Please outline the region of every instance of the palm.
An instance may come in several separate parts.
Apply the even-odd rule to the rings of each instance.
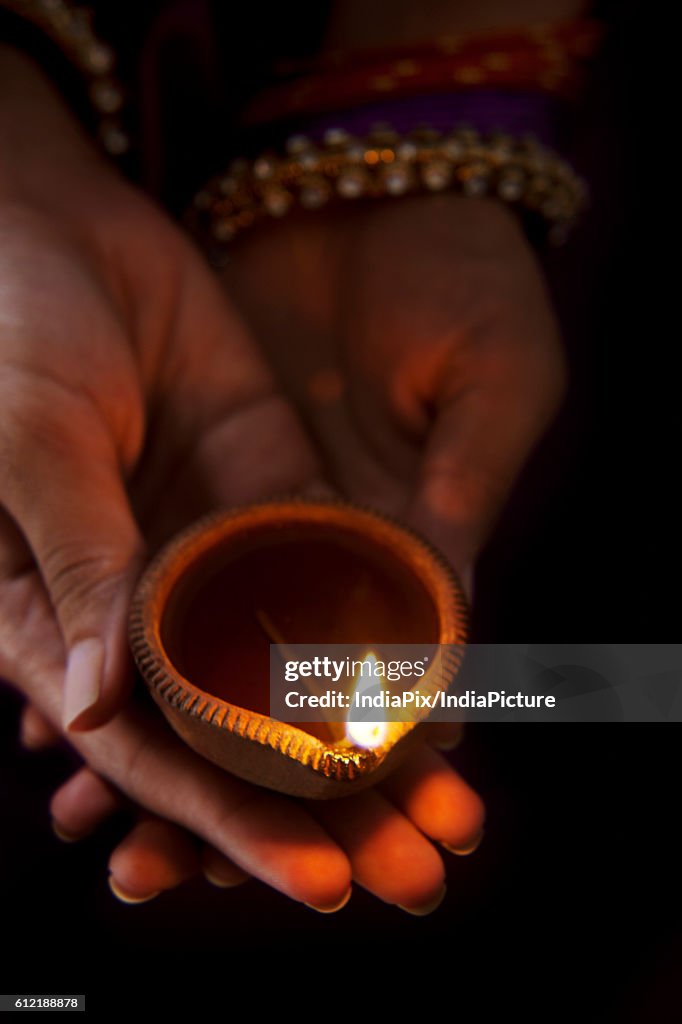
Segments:
[[[238,244],[225,272],[226,285],[252,326],[284,386],[299,407],[320,450],[326,470],[342,492],[419,525],[442,545],[459,568],[468,566],[484,540],[500,504],[524,458],[555,407],[561,385],[562,363],[554,323],[535,262],[513,219],[495,205],[445,196],[334,210],[316,218],[302,216],[253,234]]]

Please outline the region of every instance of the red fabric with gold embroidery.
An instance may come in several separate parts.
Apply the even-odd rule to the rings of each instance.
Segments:
[[[540,24],[517,30],[466,36],[450,36],[404,48],[365,51],[350,55],[331,53],[303,62],[281,64],[279,70],[280,81],[255,98],[245,112],[244,122],[253,125],[292,117],[352,108],[384,99],[482,88],[536,91],[567,98],[575,94],[582,80],[583,63],[593,55],[603,35],[603,25],[591,19],[578,19],[569,22]]]

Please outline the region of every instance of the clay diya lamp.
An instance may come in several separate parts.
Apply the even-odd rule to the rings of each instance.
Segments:
[[[130,632],[133,654],[152,695],[173,728],[195,751],[242,779],[293,795],[314,798],[340,797],[377,781],[395,767],[417,737],[417,720],[389,722],[370,740],[357,741],[357,729],[300,723],[281,721],[270,716],[270,644],[285,641],[289,644],[352,644],[378,650],[383,643],[463,645],[466,639],[467,609],[461,586],[446,560],[417,534],[376,513],[349,504],[287,500],[240,508],[206,518],[173,540],[157,557],[141,580],[132,607]],[[457,672],[462,647],[453,647],[444,668],[442,686],[447,686]]]

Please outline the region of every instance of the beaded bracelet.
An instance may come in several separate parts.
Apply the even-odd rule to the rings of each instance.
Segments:
[[[282,217],[295,209],[316,210],[335,200],[373,199],[449,191],[472,197],[492,196],[517,209],[522,216],[543,227],[545,235],[554,243],[562,243],[586,202],[587,188],[566,161],[531,138],[519,140],[502,134],[484,135],[465,127],[444,134],[425,128],[401,136],[386,126],[378,126],[363,138],[354,137],[340,129],[330,129],[318,145],[301,135],[288,138],[284,154],[265,152],[253,160],[235,159],[224,174],[214,179],[195,197],[188,221],[204,242],[209,254],[263,220]]]
[[[93,15],[91,9],[67,0],[0,0],[0,8],[34,26],[50,39],[86,81],[89,99],[98,117],[98,137],[105,150],[112,156],[121,156],[129,150],[130,139],[122,124],[121,113],[125,98],[123,89],[114,75],[116,60],[115,52],[96,34],[93,25]]]

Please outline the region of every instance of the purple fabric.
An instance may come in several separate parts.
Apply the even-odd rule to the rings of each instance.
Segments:
[[[555,143],[560,102],[549,96],[538,93],[489,90],[479,90],[444,94],[423,95],[383,101],[348,110],[314,116],[296,123],[290,130],[300,131],[317,142],[329,128],[342,128],[354,135],[365,135],[376,123],[385,122],[401,135],[426,125],[444,133],[463,124],[484,133],[499,131],[515,136],[532,135],[544,144],[551,146]]]

